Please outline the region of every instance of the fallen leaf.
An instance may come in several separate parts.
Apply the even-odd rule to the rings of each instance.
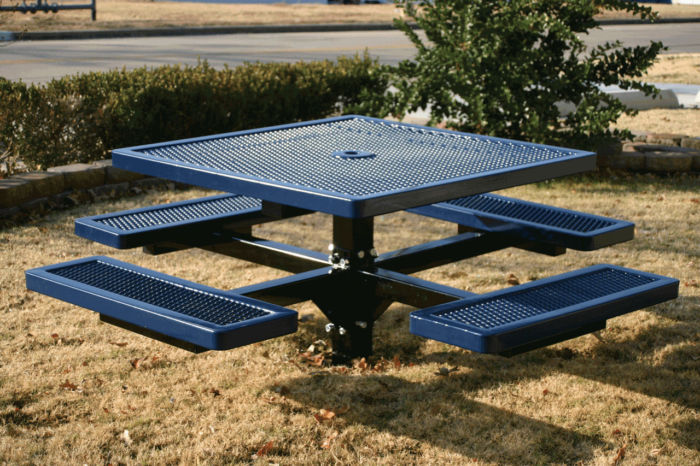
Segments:
[[[615,429],[612,433],[613,436],[618,436],[622,434],[621,430],[619,429]]]
[[[138,369],[142,360],[142,359],[137,358],[130,361],[131,366],[135,369]]]
[[[330,448],[331,444],[332,441],[337,438],[339,434],[338,431],[332,431],[329,436],[325,438],[321,446],[321,448],[328,449]]]
[[[80,364],[84,367],[88,366],[88,361],[84,361]]]
[[[363,356],[359,361],[355,363],[355,367],[361,370],[366,370],[368,367],[368,365],[366,360]]]
[[[121,347],[123,347],[127,345],[127,343],[125,342],[119,342],[109,341],[110,344],[115,345]]]
[[[691,200],[690,198],[690,202],[698,204],[700,204],[700,199],[696,198],[692,198]]]
[[[626,449],[626,445],[623,445],[617,452],[616,456],[613,459],[613,465],[616,465],[624,458]]]
[[[700,287],[700,283],[696,280],[692,279],[694,280],[690,280],[683,283],[687,287]]]
[[[336,413],[330,410],[324,409],[320,409],[319,413],[315,414],[314,415],[314,419],[315,418],[317,422],[321,423],[325,421],[329,421],[333,419],[336,415]]]
[[[394,367],[397,370],[401,368],[401,363],[398,355],[395,355],[392,360]]]
[[[269,441],[262,447],[253,455],[252,454],[252,459],[256,459],[259,457],[266,456],[272,449],[274,445],[274,441]]]
[[[219,390],[213,387],[208,390],[214,397],[220,396],[221,394]]]
[[[109,408],[103,407],[103,411],[107,414],[108,414],[111,412],[107,409]]]
[[[301,353],[302,361],[308,365],[319,367],[323,365],[324,359],[325,359],[323,354],[314,355],[309,352]]]
[[[51,333],[51,337],[55,340],[59,338],[59,335],[57,333],[53,333],[52,335]]]
[[[386,368],[387,361],[386,360],[382,358],[372,367],[372,371],[377,372],[383,372]]]
[[[509,285],[519,285],[520,283],[520,281],[517,276],[512,273],[511,273],[508,275],[506,280]]]
[[[78,387],[74,384],[66,380],[66,381],[58,386],[61,388],[62,388],[74,391],[75,389],[76,391]]]
[[[549,394],[549,390],[548,389],[544,389],[542,393],[544,395],[545,395]]]

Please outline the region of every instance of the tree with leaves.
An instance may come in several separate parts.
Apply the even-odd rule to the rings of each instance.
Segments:
[[[600,85],[617,85],[624,89],[637,89],[650,96],[656,92],[655,87],[637,81],[664,47],[660,42],[652,42],[647,46],[625,47],[618,41],[588,48],[580,36],[599,26],[595,16],[605,10],[625,11],[644,19],[657,19],[651,8],[621,0],[395,0],[404,13],[403,18],[395,20],[395,25],[406,34],[417,49],[416,59],[403,61],[394,70],[394,85],[397,89],[392,98],[392,113],[399,115],[422,108],[430,108],[432,124],[444,122],[452,129],[544,143],[561,143],[571,146],[587,147],[601,139],[630,137],[629,131],[610,130],[610,125],[624,113],[634,113],[617,99],[601,90]],[[572,102],[576,108],[571,114],[560,115],[557,102]],[[425,37],[414,29],[411,22],[424,31]]]

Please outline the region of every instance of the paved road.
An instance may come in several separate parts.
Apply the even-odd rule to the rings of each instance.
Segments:
[[[35,41],[17,42],[0,47],[0,76],[32,82],[45,82],[54,77],[81,72],[179,63],[195,64],[200,57],[216,67],[237,65],[247,61],[289,61],[334,58],[340,55],[351,55],[366,48],[372,56],[379,58],[382,62],[394,64],[403,59],[410,58],[414,48],[399,31],[368,31],[358,32],[260,34],[103,39],[62,41]],[[700,23],[610,26],[592,32],[586,39],[590,45],[618,39],[629,45],[644,45],[650,40],[662,40],[669,48],[668,53],[693,52],[700,53]]]

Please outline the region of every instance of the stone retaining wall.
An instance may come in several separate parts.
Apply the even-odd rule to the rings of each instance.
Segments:
[[[694,138],[683,135],[673,134],[649,134],[637,136],[634,141],[623,145],[616,151],[599,152],[598,161],[598,166],[625,170],[664,173],[691,172],[700,172],[700,138]]]
[[[50,168],[46,171],[22,173],[0,181],[0,221],[7,221],[51,210],[71,207],[84,202],[106,199],[141,193],[145,190],[158,187],[185,188],[187,185],[150,177],[113,167],[110,160],[104,160],[89,164],[75,164]]]

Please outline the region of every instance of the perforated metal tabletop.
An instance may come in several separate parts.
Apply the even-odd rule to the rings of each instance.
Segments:
[[[205,187],[251,196],[269,201],[346,217],[361,218],[508,187],[590,170],[595,166],[594,153],[435,129],[359,116],[345,116],[336,118],[115,150],[112,163],[117,167]]]

